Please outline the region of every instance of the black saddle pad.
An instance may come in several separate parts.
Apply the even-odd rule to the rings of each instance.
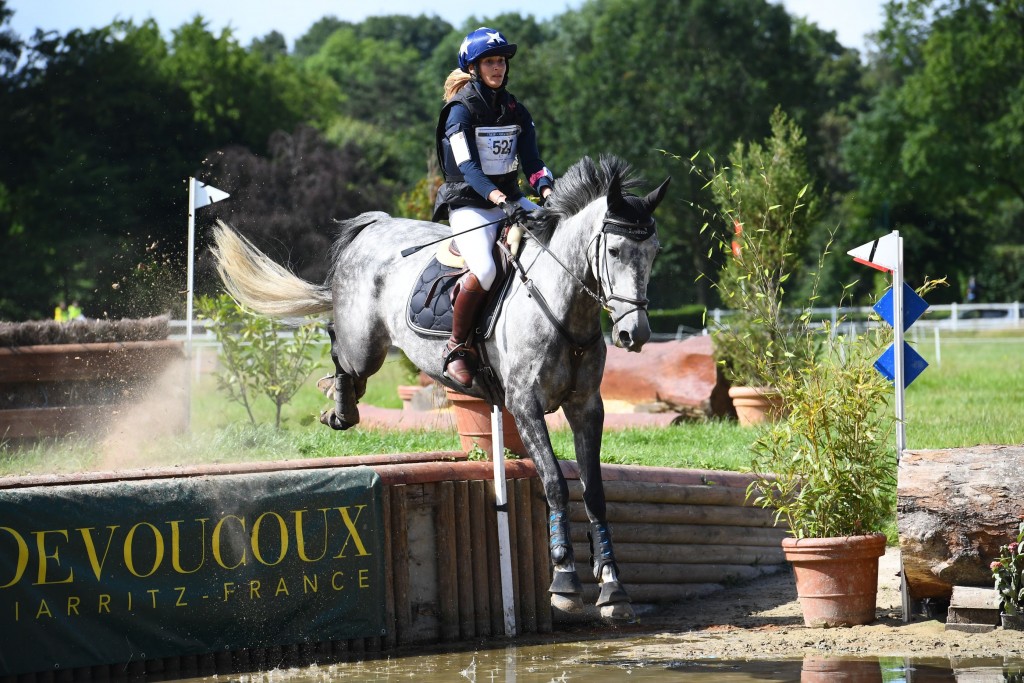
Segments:
[[[408,314],[408,322],[411,328],[421,334],[432,336],[447,337],[451,334],[453,316],[451,294],[458,279],[466,270],[441,264],[435,257],[430,260],[414,283],[409,299]],[[490,290],[492,294],[485,305],[483,313],[478,321],[476,333],[486,339],[492,334],[503,301],[510,287],[511,279],[511,269],[505,267],[499,271],[498,279]]]

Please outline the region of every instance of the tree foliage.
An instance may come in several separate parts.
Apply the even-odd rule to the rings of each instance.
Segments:
[[[0,255],[0,318],[45,317],[58,299],[79,299],[91,316],[181,312],[185,256],[186,179],[193,174],[224,185],[233,195],[230,204],[206,211],[238,219],[243,229],[312,276],[321,271],[314,263],[331,237],[330,220],[363,210],[407,211],[430,167],[441,88],[466,32],[483,24],[500,28],[520,48],[510,67],[510,88],[533,113],[543,157],[556,176],[586,153],[623,155],[651,184],[675,173],[672,193],[659,212],[659,229],[665,246],[649,290],[655,306],[718,302],[696,277],[721,263],[691,206],[711,204],[709,189],[676,162],[699,151],[723,159],[735,145],[768,137],[771,113],[778,107],[804,131],[811,179],[821,193],[824,210],[807,243],[814,254],[839,223],[837,249],[849,248],[896,226],[907,239],[909,275],[950,274],[954,279],[983,273],[996,245],[1024,245],[1024,84],[1024,11],[1020,3],[976,0],[901,0],[887,3],[887,21],[866,64],[828,33],[766,0],[592,0],[545,21],[515,13],[470,18],[458,28],[435,16],[378,15],[357,23],[324,16],[290,50],[281,34],[272,31],[243,48],[229,30],[218,30],[200,16],[176,28],[119,21],[100,29],[18,36],[8,26],[13,9],[0,0],[0,220],[6,248]],[[1020,298],[1019,278],[1008,272],[985,290],[991,298]],[[822,294],[838,294],[853,266],[832,264]]]

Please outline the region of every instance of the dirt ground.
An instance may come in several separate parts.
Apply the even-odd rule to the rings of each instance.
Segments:
[[[881,561],[875,623],[863,626],[823,629],[805,627],[791,571],[787,570],[712,595],[666,606],[641,608],[639,624],[625,628],[623,635],[637,637],[626,655],[643,661],[712,658],[751,658],[780,659],[815,654],[856,657],[948,657],[951,661],[1004,657],[1011,660],[1024,660],[1024,632],[997,629],[988,633],[968,633],[945,629],[945,624],[937,620],[920,617],[908,623],[903,623],[899,582],[899,552],[891,547]]]

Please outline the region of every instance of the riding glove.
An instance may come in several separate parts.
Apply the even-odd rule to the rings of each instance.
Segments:
[[[509,224],[521,224],[525,225],[529,219],[529,215],[523,207],[517,203],[505,201],[498,205],[501,210],[506,214]]]

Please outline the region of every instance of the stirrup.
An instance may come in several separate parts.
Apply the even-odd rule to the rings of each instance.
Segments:
[[[442,364],[442,375],[459,387],[466,390],[470,389],[475,378],[477,369],[475,366],[476,359],[471,347],[464,343],[460,343],[452,347],[448,342],[444,348],[444,356]],[[470,376],[470,380],[468,384],[461,383],[452,375],[448,374],[448,365],[458,357],[465,359],[466,366]]]

